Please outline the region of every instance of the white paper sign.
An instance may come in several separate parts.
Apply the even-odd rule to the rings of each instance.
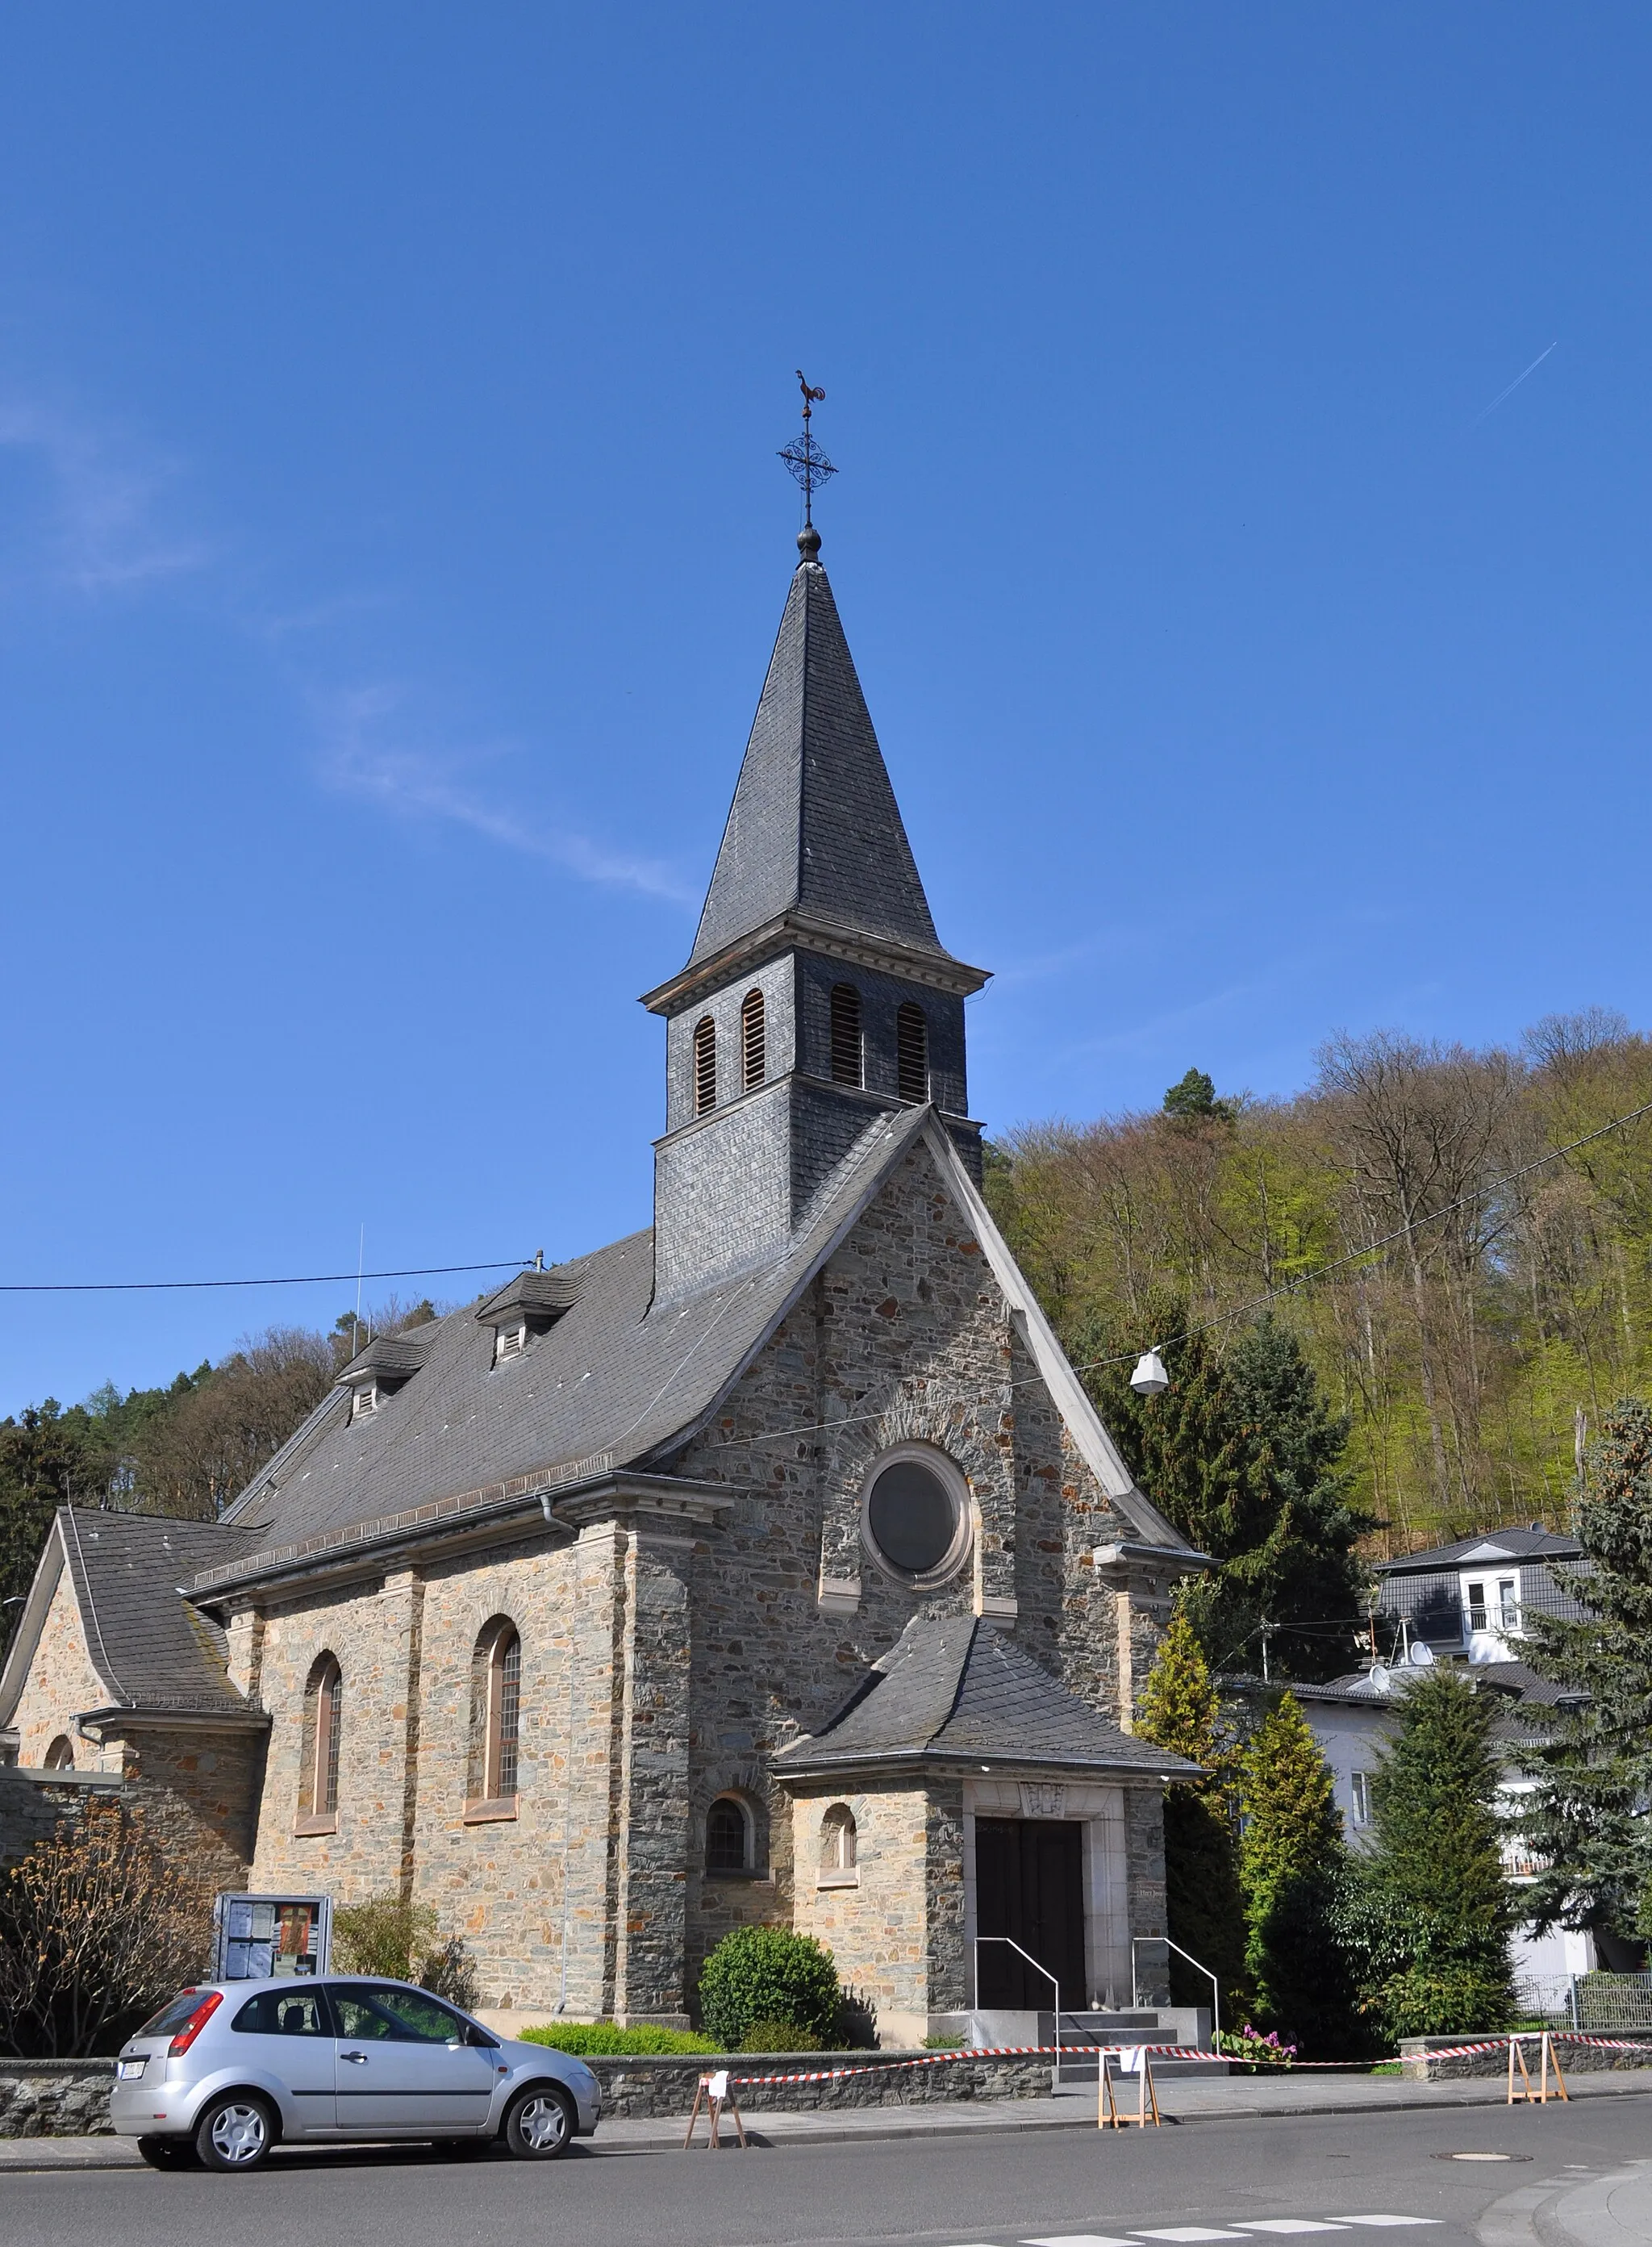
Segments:
[[[713,2073],[707,2080],[708,2094],[713,2100],[720,2101],[727,2099],[728,2092],[728,2071],[725,2070]]]

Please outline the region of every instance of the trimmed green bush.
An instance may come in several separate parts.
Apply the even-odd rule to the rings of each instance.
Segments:
[[[831,1953],[813,1938],[782,1928],[758,1926],[734,1929],[720,1942],[705,1964],[699,1987],[704,2028],[722,2050],[744,2048],[756,2023],[783,2023],[819,2039],[816,2050],[835,2032],[841,2001],[837,1973]]]
[[[751,2025],[741,2048],[745,2052],[757,2053],[788,2053],[817,2052],[824,2048],[821,2036],[796,2027],[790,2020],[759,2019]]]
[[[715,2052],[720,2048],[704,2037],[649,2025],[621,2029],[611,2021],[591,2023],[558,2022],[523,2029],[519,2039],[578,2056],[613,2054],[697,2054]]]

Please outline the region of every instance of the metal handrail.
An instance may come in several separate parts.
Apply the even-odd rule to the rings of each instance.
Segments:
[[[1138,1984],[1136,1970],[1136,1956],[1137,1945],[1143,1943],[1162,1943],[1171,1950],[1174,1950],[1212,1984],[1212,2050],[1219,2053],[1219,1981],[1215,1973],[1167,1936],[1132,1937],[1131,1943],[1132,1982],[1132,2003],[1139,2004]]]
[[[1050,1981],[1055,1993],[1055,2059],[1052,2089],[1059,2090],[1061,2058],[1061,1996],[1059,1980],[1014,1940],[1007,1936],[977,1935],[974,1939],[974,1955],[975,2009],[980,2011],[979,1963],[979,1949],[981,1943],[991,1941],[1005,1943],[1045,1978]]]

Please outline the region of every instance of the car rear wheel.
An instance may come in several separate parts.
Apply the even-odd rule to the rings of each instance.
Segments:
[[[199,2159],[193,2139],[174,2137],[147,2136],[139,2138],[136,2142],[139,2154],[147,2163],[156,2169],[173,2170],[197,2167]]]
[[[511,2102],[502,2131],[509,2153],[519,2158],[548,2160],[561,2157],[573,2141],[576,2118],[568,2096],[554,2086],[542,2084],[527,2087]]]
[[[202,2163],[213,2169],[242,2171],[257,2167],[266,2159],[275,2135],[274,2118],[265,2102],[249,2093],[232,2093],[213,2100],[203,2112],[195,2128],[195,2148]]]

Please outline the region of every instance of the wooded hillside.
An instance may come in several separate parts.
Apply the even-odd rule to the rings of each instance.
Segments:
[[[1075,1363],[1163,1344],[1171,1376],[1199,1353],[1170,1339],[1179,1329],[1242,1314],[1200,1337],[1205,1349],[1229,1355],[1254,1324],[1256,1299],[1335,1265],[1327,1278],[1273,1303],[1350,1429],[1345,1460],[1349,1506],[1382,1522],[1363,1549],[1379,1558],[1515,1520],[1564,1526],[1576,1491],[1580,1433],[1621,1396],[1647,1393],[1652,1359],[1652,1114],[1545,1163],[1541,1159],[1652,1100],[1652,1042],[1601,1011],[1542,1021],[1514,1052],[1426,1044],[1393,1033],[1328,1043],[1311,1087],[1293,1099],[1218,1098],[1209,1079],[1191,1070],[1156,1113],[1020,1127],[991,1151],[986,1188],[993,1211]],[[1116,1409],[1129,1364],[1087,1376],[1103,1410]]]

